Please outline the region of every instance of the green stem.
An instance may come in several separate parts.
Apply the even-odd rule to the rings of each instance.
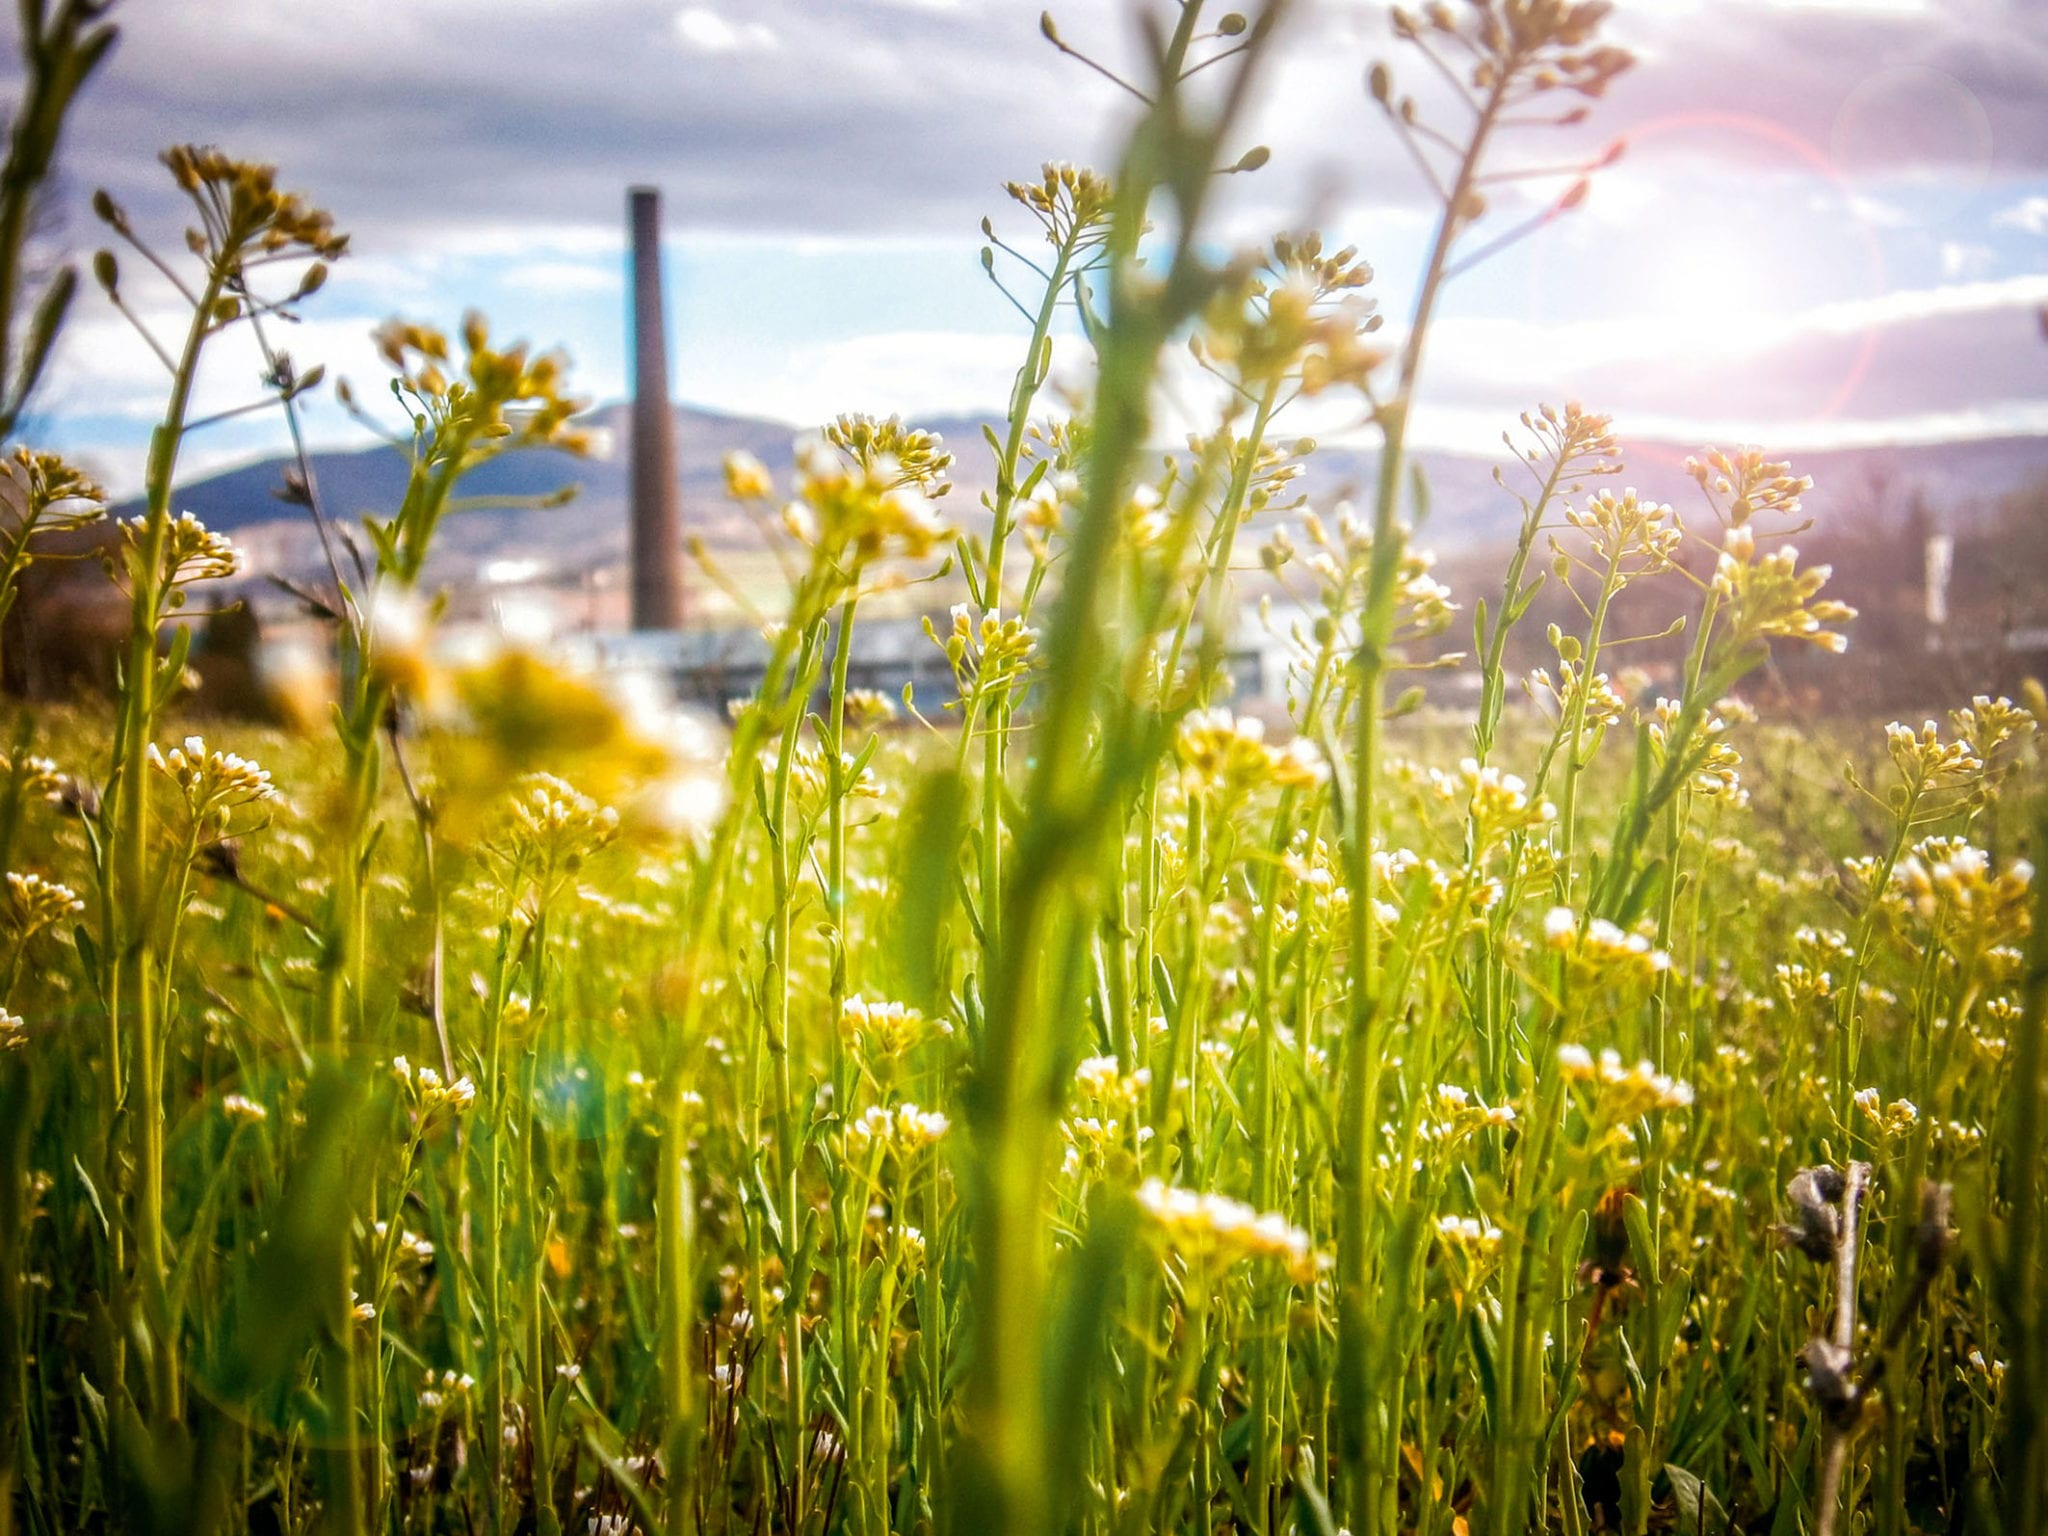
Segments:
[[[1351,905],[1348,1004],[1340,1086],[1338,1141],[1332,1152],[1337,1189],[1338,1443],[1342,1518],[1362,1536],[1379,1536],[1391,1513],[1369,1498],[1377,1384],[1372,1320],[1371,1191],[1372,1143],[1384,1043],[1372,913],[1375,895],[1371,857],[1377,814],[1376,786],[1385,685],[1404,539],[1398,516],[1408,424],[1427,336],[1482,157],[1494,131],[1517,69],[1503,67],[1482,106],[1438,226],[1401,361],[1396,395],[1378,414],[1383,439],[1360,645],[1354,658],[1354,711],[1349,813],[1343,843]]]
[[[164,1228],[161,994],[156,983],[160,965],[151,897],[150,767],[145,756],[161,705],[158,636],[172,588],[165,568],[173,478],[200,357],[226,274],[216,263],[192,318],[163,419],[153,433],[146,480],[146,510],[138,554],[130,565],[131,611],[111,778],[113,832],[104,835],[101,884],[108,900],[102,950],[110,1032],[110,1086],[129,1126],[128,1143],[134,1159],[134,1226],[145,1313],[152,1330],[153,1398],[158,1411],[171,1423],[182,1418],[178,1340],[169,1331],[167,1235]],[[133,1044],[133,1078],[120,1080],[118,1045],[124,1035]],[[115,1291],[117,1316],[125,1309],[125,1281]]]

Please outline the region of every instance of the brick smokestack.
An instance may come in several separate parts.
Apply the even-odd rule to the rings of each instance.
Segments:
[[[655,188],[637,187],[628,191],[632,240],[632,336],[635,368],[631,442],[631,526],[632,626],[636,631],[679,628],[683,618],[678,461],[669,389],[660,238],[660,194]]]

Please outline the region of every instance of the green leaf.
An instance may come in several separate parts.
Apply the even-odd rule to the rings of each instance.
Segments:
[[[1651,1472],[1647,1439],[1640,1424],[1630,1424],[1625,1433],[1621,1489],[1622,1528],[1633,1531],[1646,1530],[1649,1516]]]
[[[777,1256],[787,1267],[790,1259],[786,1237],[777,1211],[776,1202],[765,1182],[760,1162],[756,1160],[751,1169],[751,1180],[764,1225]]]
[[[1674,1463],[1666,1462],[1662,1470],[1670,1485],[1677,1513],[1673,1529],[1677,1536],[1707,1536],[1732,1529],[1732,1522],[1712,1490],[1694,1473]]]
[[[1042,458],[1034,463],[1019,485],[1016,494],[1019,499],[1027,499],[1050,470],[1050,461]]]
[[[1305,1446],[1300,1453],[1300,1466],[1294,1485],[1298,1528],[1308,1536],[1339,1536],[1338,1528],[1328,1503],[1315,1484],[1315,1469],[1312,1455]]]
[[[75,1154],[72,1160],[74,1168],[86,1192],[89,1201],[98,1219],[103,1236],[108,1235],[110,1231],[108,1220],[100,1195],[94,1182]]]
[[[1623,1217],[1639,1275],[1651,1292],[1654,1305],[1654,1288],[1661,1278],[1658,1247],[1650,1226],[1647,1206],[1637,1194],[1629,1193],[1623,1197]]]
[[[1115,1310],[1105,1301],[1122,1293],[1121,1277],[1136,1242],[1137,1207],[1129,1195],[1102,1186],[1091,1199],[1085,1236],[1064,1264],[1051,1310],[1052,1326],[1046,1339],[1046,1422],[1050,1427],[1051,1529],[1065,1529],[1064,1513],[1081,1485],[1093,1423],[1089,1408],[1096,1380],[1105,1363]],[[1034,1347],[1030,1340],[1019,1340],[1018,1348]]]
[[[951,765],[922,776],[911,789],[896,850],[895,889],[900,893],[894,916],[894,956],[898,990],[905,1001],[927,1013],[936,1012],[943,1001],[945,935],[958,892],[955,866],[968,799],[964,777]]]
[[[1077,277],[1074,283],[1076,305],[1084,334],[1092,346],[1099,350],[1105,337],[1106,325],[1095,309],[1092,294],[1086,282]]]
[[[58,274],[44,294],[34,313],[7,409],[9,426],[18,418],[34,392],[77,288],[76,268],[65,266]]]

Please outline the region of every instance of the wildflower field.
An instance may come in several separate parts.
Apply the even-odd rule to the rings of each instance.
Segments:
[[[30,443],[8,461],[2,613],[27,568],[84,533],[130,615],[115,698],[5,711],[0,807],[0,1532],[1042,1533],[2033,1532],[2048,1528],[2048,959],[2035,913],[2040,695],[1959,697],[1927,723],[1773,717],[1778,662],[1853,638],[1855,617],[1793,545],[1809,483],[1765,449],[1703,447],[1677,504],[1637,495],[1607,414],[1558,404],[1505,424],[1498,497],[1519,535],[1487,590],[1450,592],[1423,553],[1428,497],[1404,444],[1433,316],[1495,185],[1632,62],[1600,39],[1604,4],[1489,0],[1403,13],[1366,87],[1441,186],[1443,208],[1418,302],[1385,340],[1364,256],[1297,232],[1234,256],[1206,234],[1218,172],[1259,169],[1239,130],[1285,5],[1159,7],[1123,157],[1102,174],[1048,165],[984,229],[1029,326],[982,506],[948,501],[949,447],[900,421],[840,417],[781,464],[728,463],[729,492],[776,530],[791,580],[760,693],[717,722],[616,708],[600,685],[516,654],[455,674],[436,661],[426,557],[470,470],[498,454],[579,443],[568,363],[465,325],[387,327],[391,389],[354,387],[413,465],[403,502],[349,529],[296,482],[331,562],[299,595],[328,621],[334,667],[281,685],[275,724],[192,714],[188,623],[238,557],[177,505],[192,380],[214,337],[310,307],[347,237],[268,168],[195,147],[163,156],[192,228],[147,228],[102,193],[92,281],[119,304],[124,266],[171,271],[191,302],[137,516],[113,523],[97,485]],[[10,440],[80,278],[24,276],[22,216],[108,29],[104,3],[26,0],[23,96],[0,198],[1,424]],[[933,580],[962,598],[930,631],[959,685],[946,702],[849,688],[864,601]],[[1340,395],[1378,432],[1380,476],[1355,506],[1302,503],[1291,405]],[[1291,648],[1284,717],[1233,697],[1227,644],[1249,582]],[[1192,348],[1223,402],[1207,431],[1161,452],[1152,389],[1168,351]],[[1047,339],[1077,303],[1097,362],[1088,399],[1054,408]],[[1448,75],[1470,119],[1427,128],[1400,84],[1407,71]],[[1477,675],[1476,711],[1424,708],[1420,671]],[[281,433],[320,377],[270,352]]]

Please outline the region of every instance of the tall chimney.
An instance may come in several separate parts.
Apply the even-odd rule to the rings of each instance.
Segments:
[[[635,362],[630,489],[631,501],[632,627],[637,630],[675,629],[682,621],[679,480],[666,351],[660,227],[660,193],[653,187],[636,187],[629,190],[633,286],[631,327]]]

